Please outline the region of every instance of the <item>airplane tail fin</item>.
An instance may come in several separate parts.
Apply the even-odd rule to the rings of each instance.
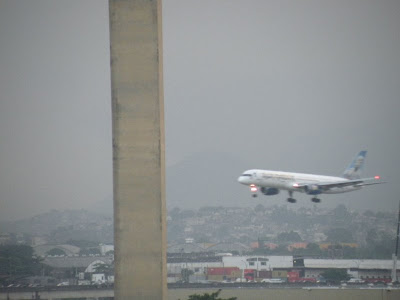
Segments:
[[[361,178],[361,173],[363,168],[366,155],[367,151],[363,150],[358,153],[358,154],[346,169],[342,175],[344,178],[352,180]]]

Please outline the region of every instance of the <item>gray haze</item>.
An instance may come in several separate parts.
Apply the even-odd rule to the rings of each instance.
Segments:
[[[322,196],[322,205],[331,207],[344,202],[349,208],[392,210],[397,208],[399,198],[397,191],[400,145],[399,139],[400,85],[400,1],[277,1],[225,1],[163,0],[164,69],[167,177],[167,207],[178,205],[186,208],[215,205],[285,204],[286,194],[252,200],[247,189],[235,180],[244,169],[259,168],[339,175],[359,150],[368,149],[365,176],[382,175],[389,183],[346,194]],[[52,209],[112,207],[111,117],[109,65],[108,1],[0,1],[0,220],[25,217]],[[309,196],[297,195],[298,201],[294,208],[310,204]]]

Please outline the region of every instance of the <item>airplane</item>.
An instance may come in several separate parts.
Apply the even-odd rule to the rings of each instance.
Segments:
[[[282,190],[287,190],[289,194],[288,203],[294,203],[297,201],[293,197],[293,192],[301,192],[313,196],[311,201],[318,204],[322,201],[316,196],[320,194],[332,194],[348,192],[358,190],[365,186],[383,183],[379,181],[381,176],[375,176],[371,178],[361,178],[361,173],[364,163],[367,151],[362,150],[358,154],[346,169],[341,177],[326,176],[313,174],[298,173],[277,171],[254,169],[245,171],[238,179],[239,183],[250,186],[253,197],[257,197],[258,189],[263,194],[267,196],[278,194]]]

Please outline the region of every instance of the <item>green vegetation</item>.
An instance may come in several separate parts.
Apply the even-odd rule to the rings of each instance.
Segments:
[[[112,272],[112,267],[110,265],[102,263],[98,263],[93,266],[94,268],[95,273],[103,273],[107,275],[111,274]]]
[[[348,281],[351,277],[352,276],[348,275],[346,270],[344,269],[329,269],[320,274],[322,275],[321,276],[327,280],[327,282],[337,284],[341,282],[342,281]]]
[[[219,291],[210,294],[206,293],[202,295],[197,294],[191,295],[189,296],[188,300],[235,300],[238,298],[236,297],[227,298],[225,299],[221,298],[217,298],[219,295],[221,291],[221,289],[217,290]]]
[[[39,274],[42,269],[42,265],[40,259],[33,256],[33,251],[32,247],[24,245],[5,245],[0,247],[0,283],[11,282],[16,279],[17,279],[31,275],[35,275]]]
[[[107,256],[114,255],[114,251],[112,250],[108,251],[104,254]]]
[[[181,276],[183,281],[185,282],[189,282],[189,276],[193,274],[194,274],[193,270],[187,269],[182,269],[181,272]]]
[[[54,248],[50,250],[49,250],[46,254],[50,256],[66,256],[66,255],[65,251],[62,250],[58,248]]]
[[[297,249],[294,249],[291,253],[291,255],[298,256],[320,257],[323,255],[323,251],[320,248],[318,244],[314,243],[309,243],[305,249],[301,248]]]
[[[348,229],[342,228],[331,228],[325,233],[327,237],[327,241],[337,243],[341,243],[339,242],[346,243],[350,243],[354,242],[354,240],[352,234]]]
[[[300,236],[297,232],[291,231],[289,232],[283,232],[278,235],[276,239],[277,241],[286,242],[301,242],[302,240]]]
[[[386,259],[390,259],[395,247],[396,237],[383,230],[370,229],[367,233],[366,241],[367,247],[360,249],[360,257],[365,258]]]

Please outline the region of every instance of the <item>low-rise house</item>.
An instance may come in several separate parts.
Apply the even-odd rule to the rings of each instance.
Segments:
[[[306,249],[308,245],[308,243],[304,242],[297,242],[299,243],[295,243],[288,245],[287,249],[291,252],[292,251],[295,249]]]

